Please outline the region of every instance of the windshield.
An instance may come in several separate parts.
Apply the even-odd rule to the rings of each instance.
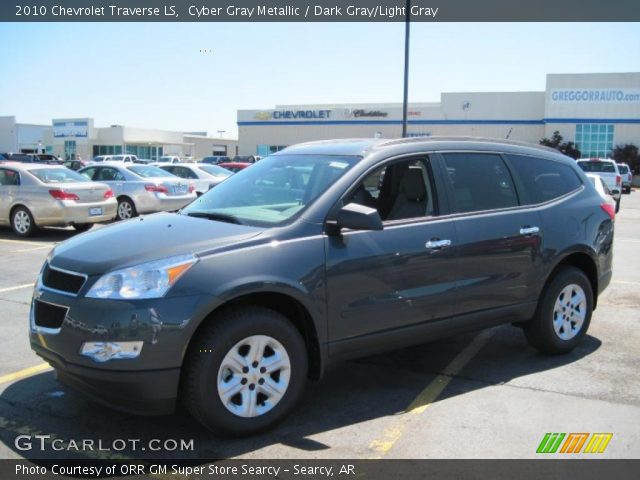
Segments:
[[[619,171],[621,174],[625,174],[629,173],[629,168],[625,165],[619,165],[618,167]]]
[[[280,155],[268,158],[232,176],[196,200],[183,210],[183,214],[194,215],[209,214],[211,219],[217,216],[231,218],[240,223],[262,226],[273,226],[284,223],[306,208],[328,188],[347,172],[361,158],[354,156]]]
[[[218,177],[224,177],[231,176],[232,172],[222,167],[214,165],[201,165],[197,167],[203,171],[213,176]]]
[[[88,181],[86,177],[65,167],[63,168],[48,168],[32,169],[28,171],[39,180],[44,183],[50,184],[57,183],[82,182],[86,182]]]
[[[127,169],[144,178],[174,177],[174,175],[160,168],[155,166],[143,165],[128,166]]]
[[[615,169],[613,163],[609,162],[597,161],[581,161],[577,163],[582,169],[583,171],[588,172],[613,173],[615,173]]]

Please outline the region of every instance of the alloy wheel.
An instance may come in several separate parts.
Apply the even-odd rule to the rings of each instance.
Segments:
[[[31,227],[31,220],[27,212],[23,210],[19,210],[19,211],[15,213],[13,223],[14,221],[14,227],[17,232],[21,234],[26,234]]]
[[[587,299],[584,290],[578,284],[571,284],[562,289],[556,300],[553,311],[553,324],[556,335],[561,339],[566,341],[571,339],[578,335],[582,328],[587,314]]]
[[[219,368],[217,380],[217,387],[219,398],[227,410],[238,416],[248,418],[260,416],[272,410],[284,396],[288,388],[291,372],[291,364],[288,353],[280,342],[270,336],[260,335],[255,335],[246,338],[234,345],[224,357]]]

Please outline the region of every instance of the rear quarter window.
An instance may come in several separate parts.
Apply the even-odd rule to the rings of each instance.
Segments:
[[[579,188],[582,184],[577,174],[570,166],[554,161],[535,157],[516,155],[506,155],[522,188],[521,196],[524,204],[537,204],[547,202],[563,196]]]

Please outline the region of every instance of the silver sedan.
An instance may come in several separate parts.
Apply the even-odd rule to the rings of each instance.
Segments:
[[[124,220],[142,214],[163,211],[173,211],[178,210],[188,204],[196,198],[195,188],[193,184],[154,166],[138,164],[125,164],[118,162],[87,166],[77,172],[92,180],[105,183],[112,188],[118,203],[117,212],[117,219]]]
[[[88,230],[94,223],[110,221],[115,217],[117,204],[113,192],[108,185],[88,181],[82,176],[66,167],[42,164],[28,164],[13,162],[0,164],[0,224],[11,226],[17,235],[25,237],[31,235],[37,227],[48,226],[64,226],[73,225],[78,232]]]
[[[182,163],[178,164],[163,164],[158,166],[168,172],[191,182],[195,185],[195,191],[198,196],[206,192],[232,175],[234,173],[224,168],[215,165],[195,163]]]

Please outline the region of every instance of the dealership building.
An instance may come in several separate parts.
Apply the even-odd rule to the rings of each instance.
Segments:
[[[93,118],[75,118],[53,119],[50,125],[19,124],[13,116],[0,117],[0,152],[51,153],[67,159],[83,158],[88,159],[97,155],[120,154],[136,154],[139,158],[154,159],[163,155],[172,155],[197,158],[214,155],[235,155],[237,151],[237,140],[213,137],[208,136],[206,132],[182,132],[152,129],[137,128],[120,125],[112,125],[108,127],[95,127]]]
[[[438,103],[411,103],[408,107],[408,136],[475,136],[501,138],[537,143],[544,137],[551,137],[554,131],[559,131],[565,141],[575,141],[584,156],[610,157],[614,145],[630,143],[640,146],[640,73],[595,73],[591,74],[549,74],[546,78],[546,90],[537,92],[498,92],[442,93]],[[264,156],[296,143],[308,141],[337,138],[372,137],[393,138],[400,137],[402,129],[402,104],[388,104],[282,105],[272,109],[239,110],[237,116],[239,135],[239,153],[243,155],[256,154]],[[419,88],[414,88],[412,95],[419,96]]]

